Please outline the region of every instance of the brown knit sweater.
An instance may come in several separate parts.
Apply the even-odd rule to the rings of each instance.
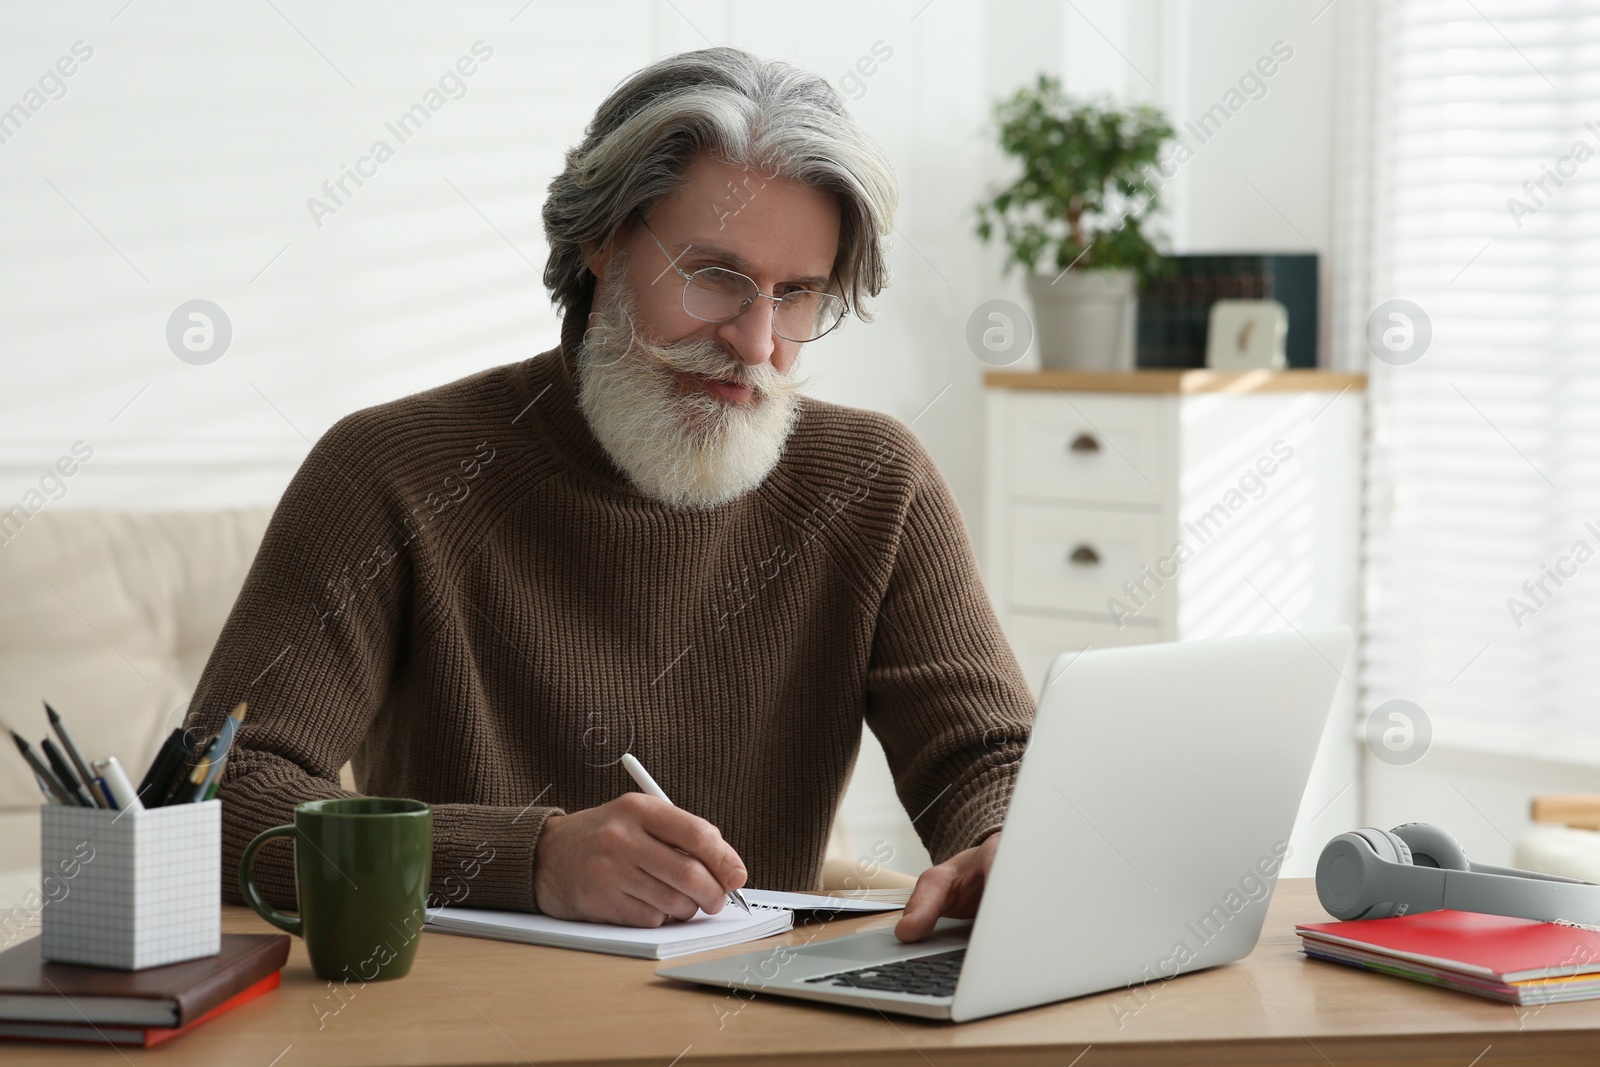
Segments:
[[[632,750],[677,805],[711,821],[747,864],[749,886],[785,890],[818,888],[824,849],[866,722],[884,745],[900,799],[936,863],[972,845],[1002,822],[1035,704],[984,591],[960,516],[938,469],[909,428],[891,417],[807,398],[780,462],[757,489],[715,509],[683,512],[641,496],[604,452],[577,406],[575,353],[587,316],[568,315],[558,349],[342,418],[316,443],[283,495],[190,705],[189,725],[213,731],[240,699],[250,707],[223,784],[223,896],[235,903],[241,849],[261,829],[290,821],[296,802],[343,796],[338,772],[349,758],[362,794],[417,798],[433,804],[435,901],[532,912],[535,844],[546,817],[600,805],[635,787],[617,759]],[[259,856],[256,881],[271,902],[293,906],[291,849],[272,845]]]

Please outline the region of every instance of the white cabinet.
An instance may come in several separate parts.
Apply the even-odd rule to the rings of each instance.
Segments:
[[[1191,640],[1356,622],[1364,378],[1307,371],[1266,372],[1143,371],[1132,374],[994,371],[987,374],[986,514],[982,557],[987,588],[1030,683],[1038,693],[1050,660],[1059,652],[1161,641]],[[1322,841],[1357,824],[1354,686],[1341,691],[1308,788],[1288,870],[1309,874]],[[1354,662],[1343,673],[1354,681]]]

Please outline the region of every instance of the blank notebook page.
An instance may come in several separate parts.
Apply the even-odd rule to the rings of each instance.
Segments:
[[[790,909],[753,905],[750,915],[730,903],[714,916],[699,910],[691,920],[671,920],[656,928],[634,927],[558,919],[538,914],[453,907],[429,909],[426,928],[442,932],[651,959],[665,959],[745,943],[792,929],[794,915]]]

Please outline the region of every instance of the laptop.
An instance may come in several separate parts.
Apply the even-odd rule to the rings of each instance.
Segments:
[[[890,928],[656,969],[656,975],[688,982],[958,1022],[977,1019],[1101,991],[1159,981],[1241,959],[1256,945],[1310,770],[1353,644],[1348,626],[1271,635],[1085,651],[1057,656],[1047,674],[982,901],[973,920],[940,919],[927,939],[902,945]]]

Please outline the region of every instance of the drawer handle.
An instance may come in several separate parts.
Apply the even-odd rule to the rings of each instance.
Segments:
[[[1087,433],[1079,433],[1070,443],[1068,447],[1070,451],[1077,453],[1096,453],[1100,451],[1100,444],[1094,435]]]
[[[1080,544],[1071,551],[1068,556],[1068,562],[1077,565],[1098,565],[1101,560],[1099,553],[1091,546],[1084,544]]]

